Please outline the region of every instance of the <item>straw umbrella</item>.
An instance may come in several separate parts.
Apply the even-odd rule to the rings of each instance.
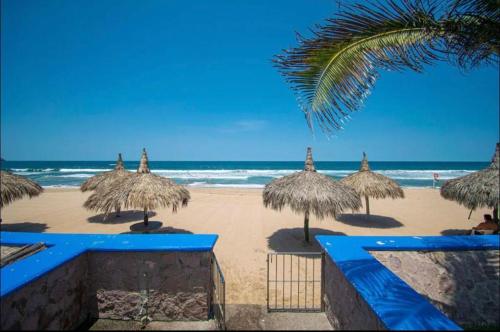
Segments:
[[[101,173],[94,176],[85,181],[80,187],[81,191],[84,192],[94,190],[101,186],[108,186],[115,181],[121,180],[128,175],[132,174],[125,170],[123,162],[121,153],[119,153],[117,161],[114,170]],[[117,218],[120,214],[121,206],[116,206],[115,209]]]
[[[500,199],[499,196],[500,148],[500,143],[497,143],[495,153],[489,166],[485,169],[472,173],[468,175],[450,180],[444,183],[440,190],[441,196],[449,200],[453,200],[466,207],[472,210],[483,207],[488,207],[493,209],[494,220],[498,221],[498,208]]]
[[[276,179],[266,185],[263,194],[263,202],[265,206],[280,211],[286,204],[296,213],[304,213],[304,233],[306,242],[309,242],[309,217],[310,213],[321,219],[327,216],[335,217],[345,209],[351,209],[356,210],[361,207],[361,201],[359,196],[354,189],[340,183],[325,175],[316,172],[312,157],[311,148],[307,148],[307,154],[304,170],[293,174]]]
[[[126,208],[136,208],[143,209],[144,213],[144,223],[147,228],[148,224],[148,211],[161,207],[166,207],[171,206],[173,211],[176,212],[179,206],[186,206],[190,198],[189,191],[181,185],[177,185],[174,181],[151,173],[149,167],[147,154],[144,148],[137,173],[133,173],[119,181],[115,181],[108,186],[100,186],[88,199],[84,204],[87,209],[102,211],[107,214],[111,212],[115,206],[123,206]]]
[[[126,171],[124,167],[121,153],[119,153],[115,168],[111,171],[104,172],[96,175],[90,178],[83,183],[80,187],[81,191],[84,192],[88,191],[95,190],[102,184],[111,182],[121,177],[130,173]]]
[[[358,192],[360,196],[365,196],[366,215],[370,215],[369,196],[377,199],[389,197],[393,199],[400,198],[404,198],[404,193],[403,191],[397,182],[381,174],[375,173],[370,170],[366,154],[363,151],[363,157],[359,171],[348,176],[340,180],[340,182],[353,188]]]
[[[0,186],[1,190],[0,201],[0,208],[2,208],[10,203],[15,200],[20,199],[24,196],[32,197],[37,196],[42,192],[43,192],[43,188],[35,182],[25,177],[13,174],[9,172],[4,171],[0,171]],[[1,223],[1,217],[0,220]]]

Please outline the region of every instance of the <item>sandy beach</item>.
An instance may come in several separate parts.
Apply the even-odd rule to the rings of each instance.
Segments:
[[[266,304],[266,253],[270,251],[315,251],[317,246],[306,246],[303,241],[303,216],[294,214],[288,209],[278,212],[264,208],[260,189],[190,189],[191,199],[189,206],[174,213],[167,209],[161,209],[150,214],[150,222],[162,222],[160,232],[203,233],[216,233],[220,237],[214,249],[225,275],[227,284],[227,302],[231,304]],[[370,204],[372,215],[369,219],[363,215],[347,213],[334,219],[317,220],[314,216],[310,220],[311,235],[322,234],[355,235],[450,235],[459,230],[469,229],[481,222],[483,214],[492,212],[484,209],[475,211],[467,221],[469,211],[455,203],[441,198],[437,189],[405,189],[405,200],[372,200]],[[105,222],[101,216],[85,209],[81,206],[90,193],[82,193],[76,189],[48,189],[38,198],[16,201],[2,210],[2,231],[13,231],[68,233],[129,233],[133,225],[142,223],[142,211],[125,211],[120,218],[110,218]]]

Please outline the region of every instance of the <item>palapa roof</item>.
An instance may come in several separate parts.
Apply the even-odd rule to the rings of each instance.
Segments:
[[[116,181],[107,186],[99,187],[88,199],[83,205],[89,209],[109,213],[118,206],[122,206],[126,208],[135,208],[140,209],[153,210],[159,207],[166,207],[171,206],[174,213],[179,206],[186,206],[190,198],[190,193],[185,187],[177,184],[170,179],[153,174],[149,170],[147,154],[144,148],[143,152],[137,173],[132,173],[121,181]]]
[[[125,176],[131,174],[125,170],[123,162],[121,153],[119,153],[117,161],[114,170],[101,173],[94,176],[85,181],[80,187],[82,192],[94,190],[102,184],[107,185],[116,180],[120,179]]]
[[[316,172],[312,156],[311,148],[307,148],[307,154],[304,170],[274,180],[265,186],[263,193],[263,202],[265,206],[273,209],[280,210],[287,205],[296,213],[303,213],[307,211],[314,214],[319,218],[323,218],[327,216],[336,216],[346,209],[358,210],[361,206],[361,202],[360,197],[355,190],[323,174]]]
[[[0,171],[0,188],[1,193],[0,198],[0,208],[8,204],[17,199],[19,199],[26,195],[30,197],[30,198],[38,195],[44,190],[41,186],[35,182],[25,177],[18,175],[13,174],[9,172],[4,171]]]
[[[389,197],[394,199],[397,198],[404,198],[404,193],[403,191],[397,182],[383,175],[371,171],[367,159],[366,155],[363,151],[363,158],[361,162],[361,166],[359,171],[348,176],[340,180],[340,182],[353,188],[362,196],[366,196],[376,198],[384,198]]]
[[[500,143],[497,143],[495,153],[489,166],[485,169],[472,173],[468,175],[450,180],[444,183],[440,190],[441,196],[449,200],[454,200],[470,209],[474,209],[487,206],[485,207],[493,208],[499,204],[499,184],[500,178],[499,174],[500,170]]]

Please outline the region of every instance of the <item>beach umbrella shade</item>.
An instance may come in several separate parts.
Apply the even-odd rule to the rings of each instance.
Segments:
[[[361,206],[361,202],[360,197],[353,188],[347,186],[323,174],[318,173],[315,168],[312,156],[311,148],[307,148],[307,154],[304,170],[274,180],[265,186],[263,193],[263,202],[265,207],[269,207],[278,211],[287,205],[296,213],[304,213],[304,234],[306,242],[309,242],[309,215],[313,214],[320,219],[322,219],[328,216],[335,217],[346,209],[358,210]]]
[[[187,206],[190,196],[189,191],[184,187],[167,178],[156,175],[150,172],[146,150],[144,148],[137,173],[133,173],[119,181],[115,181],[107,186],[100,186],[88,199],[83,205],[90,210],[102,211],[107,214],[111,212],[115,206],[122,206],[126,208],[137,208],[144,210],[144,223],[147,228],[148,224],[148,216],[147,212],[162,207],[171,207],[175,213],[180,206]]]
[[[95,190],[101,186],[108,186],[115,181],[120,180],[133,173],[131,173],[125,170],[123,162],[121,153],[119,153],[117,161],[115,167],[112,171],[103,172],[92,177],[85,181],[80,187],[81,191],[83,192]],[[117,218],[118,217],[122,206],[116,206],[115,209]]]
[[[497,143],[495,152],[490,165],[485,169],[469,174],[465,176],[446,181],[440,189],[441,196],[446,199],[455,201],[471,210],[478,208],[485,207],[492,208],[495,220],[498,220],[499,193],[500,151],[500,143]]]
[[[389,197],[393,199],[400,198],[404,198],[404,193],[403,191],[397,182],[383,175],[371,171],[368,162],[366,154],[363,151],[363,157],[359,171],[348,176],[340,180],[340,182],[355,189],[361,197],[365,197],[366,214],[370,215],[369,198],[371,197],[377,199],[385,198]]]
[[[41,186],[35,182],[25,177],[18,175],[16,175],[6,171],[0,171],[0,188],[1,193],[0,198],[0,208],[2,208],[6,205],[17,199],[20,199],[25,196],[32,197],[37,196],[44,190]]]

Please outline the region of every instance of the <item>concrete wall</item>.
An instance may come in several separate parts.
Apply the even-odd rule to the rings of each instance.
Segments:
[[[370,253],[379,260],[379,261],[427,299],[450,318],[463,327],[487,325],[500,325],[500,313],[499,250],[484,250],[482,251],[433,251],[429,252],[407,251],[374,251]]]
[[[1,329],[75,329],[89,317],[131,320],[139,320],[146,315],[155,320],[207,320],[209,313],[209,306],[211,267],[210,260],[211,252],[90,252],[77,257],[1,299]]]
[[[328,255],[326,255],[324,276],[325,280],[325,313],[332,326],[335,330],[386,330],[384,325],[367,304],[359,295],[350,282],[348,282],[344,275]]]
[[[88,286],[87,280],[88,274],[87,254],[83,254],[57,268],[1,299],[1,330],[8,330],[31,330],[46,329],[53,330],[72,329],[87,320]]]

